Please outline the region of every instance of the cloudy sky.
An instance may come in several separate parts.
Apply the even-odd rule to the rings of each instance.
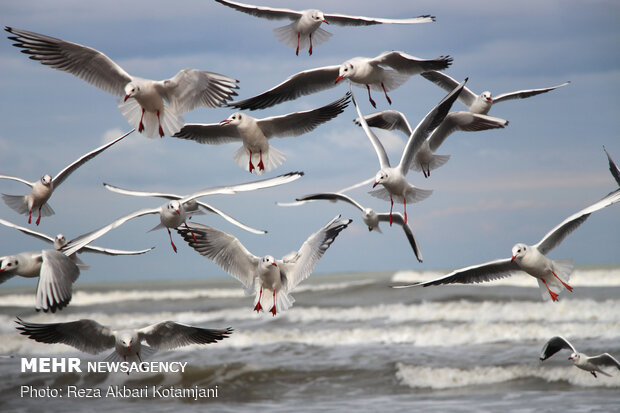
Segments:
[[[336,119],[301,137],[272,140],[272,144],[287,155],[287,161],[265,177],[300,169],[306,176],[284,187],[237,195],[203,199],[247,224],[270,231],[264,236],[242,231],[213,214],[194,219],[234,234],[256,255],[270,254],[280,257],[297,248],[313,232],[339,213],[354,220],[316,267],[319,273],[395,270],[447,270],[508,256],[515,242],[534,243],[566,217],[601,198],[617,186],[608,171],[603,146],[620,162],[620,5],[612,0],[498,2],[494,0],[450,1],[259,1],[261,5],[296,8],[315,7],[329,12],[398,18],[427,14],[438,16],[435,23],[406,26],[379,26],[363,28],[325,27],[335,35],[326,43],[315,48],[313,57],[301,52],[299,57],[273,37],[271,30],[286,23],[258,19],[208,0],[140,1],[19,0],[0,3],[1,24],[29,30],[89,46],[105,53],[133,75],[154,79],[170,78],[186,66],[221,73],[240,80],[239,98],[252,97],[302,70],[339,63],[356,56],[374,56],[386,50],[399,50],[423,58],[452,55],[455,63],[445,72],[458,80],[469,77],[468,85],[476,94],[488,89],[495,94],[521,89],[551,86],[570,80],[569,86],[538,97],[495,105],[489,114],[511,121],[507,129],[477,133],[454,133],[437,152],[452,155],[451,160],[428,179],[412,172],[408,179],[417,186],[435,190],[429,199],[409,207],[409,218],[425,259],[418,264],[400,228],[383,227],[383,234],[368,233],[357,210],[348,205],[317,202],[294,208],[281,208],[274,203],[319,191],[333,191],[373,176],[378,169],[377,157],[363,131],[352,123],[356,111],[351,106]],[[117,108],[116,98],[72,76],[30,61],[5,39],[0,44],[0,173],[35,181],[45,173],[55,174],[78,157],[130,129]],[[85,165],[65,181],[49,202],[57,214],[43,219],[37,230],[53,235],[61,232],[71,239],[137,209],[164,204],[162,199],[129,197],[106,191],[101,182],[128,188],[187,194],[208,186],[239,183],[257,179],[234,164],[232,156],[240,144],[210,146],[169,138],[151,140],[135,133]],[[80,282],[189,278],[224,275],[219,268],[190,249],[173,233],[180,253],[173,254],[165,230],[146,232],[158,223],[158,216],[147,216],[132,221],[95,242],[111,248],[138,249],[157,246],[145,256],[120,258],[81,256],[92,268],[82,273]],[[577,265],[620,263],[620,205],[596,213],[549,256],[553,258],[574,258]],[[441,89],[417,75],[391,94],[393,106],[415,124],[445,95]],[[348,89],[345,85],[251,114],[259,118],[319,107],[342,96]],[[40,241],[3,226],[0,230],[0,255],[45,248]],[[187,122],[213,123],[229,117],[232,110],[199,108],[183,116]],[[358,201],[379,211],[388,211],[389,203],[367,195],[370,186],[349,193]],[[393,132],[378,133],[395,161],[400,155],[405,138]],[[0,193],[27,193],[25,185],[2,179]],[[26,219],[2,204],[0,217],[24,226]],[[355,89],[364,114],[373,112],[363,89]],[[380,111],[390,107],[381,94],[374,94]],[[452,110],[465,109],[457,102]],[[24,283],[14,279],[5,285]]]

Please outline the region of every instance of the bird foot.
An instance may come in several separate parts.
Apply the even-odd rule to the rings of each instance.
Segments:
[[[270,312],[271,312],[274,317],[276,314],[276,307],[274,304],[274,307],[273,305],[269,311]]]
[[[177,249],[174,243],[171,241],[171,245],[173,249],[174,252],[177,253]]]
[[[558,294],[553,292],[554,291],[549,290],[549,293],[553,302],[559,301],[558,300]]]
[[[262,309],[263,311],[263,308],[259,301],[254,308],[254,312],[255,310],[257,313],[261,311]]]
[[[138,130],[140,133],[144,131],[144,126],[142,121],[140,121],[138,128]]]
[[[371,104],[373,107],[374,108],[376,108],[376,104],[374,100],[371,98],[369,98],[369,100]]]

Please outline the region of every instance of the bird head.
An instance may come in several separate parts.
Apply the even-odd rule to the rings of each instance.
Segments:
[[[9,256],[4,258],[3,258],[1,263],[0,264],[0,273],[5,272],[13,271],[17,269],[19,264],[17,257],[13,256]]]
[[[261,259],[261,266],[267,269],[271,267],[271,266],[276,267],[278,267],[274,257],[269,255],[265,256]]]
[[[355,65],[350,61],[343,63],[339,68],[339,74],[334,83],[338,83],[340,80],[345,79],[353,75],[355,70]]]
[[[129,98],[134,97],[140,92],[140,87],[134,83],[130,81],[125,87],[125,92],[124,101],[127,101]]]
[[[167,208],[170,213],[176,213],[177,215],[181,215],[181,210],[182,206],[180,202],[177,200],[172,200],[167,204]]]
[[[311,10],[310,13],[310,17],[312,21],[319,22],[323,22],[327,24],[329,24],[327,20],[325,19],[324,14],[322,11],[318,10]]]
[[[220,122],[220,126],[230,125],[235,126],[239,126],[246,116],[239,112],[236,112],[228,117],[227,119],[223,120]]]
[[[57,250],[59,250],[66,245],[68,241],[67,241],[66,237],[62,234],[59,234],[55,237],[54,242],[54,248]]]
[[[520,260],[527,254],[528,246],[524,244],[520,243],[519,243],[512,247],[512,256],[511,261]]]
[[[489,103],[493,103],[493,98],[492,100],[491,92],[489,91],[485,91],[479,96],[483,99]]]
[[[373,188],[380,184],[384,183],[388,180],[389,176],[389,175],[388,171],[382,169],[376,173],[375,182],[373,185]]]
[[[131,347],[136,344],[134,338],[134,336],[129,332],[125,332],[120,335],[119,339],[121,346],[127,349],[127,350],[131,350]]]
[[[52,182],[52,177],[48,174],[46,174],[41,177],[40,182],[45,186],[49,188]]]

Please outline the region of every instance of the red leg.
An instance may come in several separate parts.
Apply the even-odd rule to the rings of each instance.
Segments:
[[[393,201],[392,197],[390,197],[391,203],[391,205],[389,219],[390,226],[392,226],[393,219],[392,218],[393,205]]]
[[[558,294],[557,294],[550,290],[545,280],[543,279],[541,279],[542,281],[545,285],[548,290],[549,293],[552,299],[553,302],[558,301]]]
[[[273,294],[273,305],[270,311],[274,317],[276,314],[276,293],[274,289]]]
[[[170,230],[167,228],[168,233],[170,238],[170,242],[173,249],[176,254],[177,250],[177,249],[174,243],[173,243]]]
[[[426,170],[423,165],[421,165],[422,167],[423,174],[426,179],[428,177],[426,171]]]
[[[370,89],[369,85],[366,85],[367,87],[369,99],[370,102],[373,107],[376,108],[376,104],[374,100],[373,100],[371,96]]]
[[[258,301],[255,307],[254,306],[254,311],[258,312],[257,313],[263,309],[261,305],[262,293],[263,289],[261,285],[259,296],[259,297]]]
[[[41,207],[39,207],[38,212],[38,217],[36,221],[36,225],[38,226],[40,222],[41,218]]]
[[[157,116],[159,128],[159,133],[160,137],[163,137],[164,135],[163,128],[162,130],[160,119],[160,112],[158,109],[157,114]]]
[[[571,292],[573,291],[573,288],[562,280],[555,272],[552,272],[553,275],[563,284],[565,288]]]
[[[252,173],[252,172],[255,168],[253,164],[252,163],[252,151],[249,151],[249,172]]]
[[[312,35],[310,32],[309,37],[310,44],[309,49],[309,55],[312,55],[312,49],[313,51],[312,44]]]
[[[427,167],[427,177],[430,177],[430,163]]]
[[[188,226],[187,223],[184,223],[186,227],[189,231],[191,234],[193,238],[194,242],[197,242],[197,240],[194,233],[191,230]]]
[[[297,41],[298,39],[297,45],[296,54],[298,57],[299,51],[300,37],[300,33],[298,33],[298,37]]]
[[[145,114],[145,110],[143,107],[142,110],[140,121],[139,124],[138,131],[141,132],[144,130],[143,120],[144,112]]]
[[[262,158],[262,150],[260,150],[259,153],[260,159],[258,165],[257,165],[259,170],[264,171],[264,166]]]
[[[387,100],[390,105],[392,104],[391,100],[388,95],[385,89],[383,82],[381,82],[381,86],[384,92],[385,96]]]
[[[406,197],[404,197],[404,223],[407,224],[407,213],[406,208],[407,204],[406,201]]]
[[[32,211],[33,210],[29,209],[29,213],[28,224],[31,224],[31,215]]]

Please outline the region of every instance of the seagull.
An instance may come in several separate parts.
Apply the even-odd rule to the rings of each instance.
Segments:
[[[247,99],[228,103],[228,106],[244,110],[264,109],[283,102],[293,100],[299,97],[334,87],[343,79],[347,79],[353,84],[359,87],[367,87],[370,103],[376,108],[376,103],[370,95],[370,89],[383,91],[389,104],[392,104],[387,92],[396,89],[407,81],[411,76],[431,70],[442,70],[451,65],[453,59],[448,56],[441,56],[435,59],[426,60],[415,57],[399,51],[392,51],[383,53],[373,58],[357,57],[338,65],[327,66],[304,71],[291,76],[283,82],[261,94]]]
[[[54,214],[53,210],[47,203],[54,190],[77,169],[88,161],[133,132],[134,130],[131,131],[112,141],[103,145],[96,149],[84,155],[66,167],[53,178],[48,174],[43,175],[38,182],[30,182],[21,178],[4,175],[0,175],[0,178],[18,181],[30,186],[32,189],[30,193],[26,195],[12,195],[2,194],[3,201],[12,209],[21,214],[28,215],[28,223],[31,223],[33,209],[38,209],[39,214],[35,225],[39,225],[42,216],[50,216]]]
[[[608,353],[604,353],[599,355],[590,357],[585,354],[578,352],[568,340],[561,336],[555,336],[546,343],[543,348],[539,360],[544,361],[563,349],[567,349],[572,352],[568,360],[572,360],[575,366],[581,369],[589,372],[597,379],[597,372],[598,372],[606,376],[611,377],[611,375],[600,368],[600,366],[614,366],[620,370],[620,362]]]
[[[388,222],[390,218],[388,213],[376,213],[373,209],[364,207],[352,198],[342,193],[318,193],[301,197],[295,200],[299,202],[316,200],[341,201],[347,202],[362,211],[362,219],[367,226],[369,231],[382,232],[379,226],[379,222]],[[393,222],[401,226],[419,262],[423,260],[421,252],[409,224],[405,224],[403,215],[399,213],[393,213]]]
[[[365,26],[381,24],[411,24],[426,23],[435,21],[435,17],[430,15],[423,15],[411,18],[401,19],[390,19],[338,14],[327,14],[315,9],[297,11],[289,9],[255,6],[226,0],[214,0],[221,4],[251,15],[271,20],[289,20],[293,21],[288,25],[274,29],[275,37],[282,43],[291,48],[296,48],[296,55],[299,55],[299,50],[309,47],[309,56],[313,51],[313,44],[318,45],[327,41],[333,35],[320,27],[322,23],[344,26]]]
[[[63,249],[69,242],[63,234],[59,234],[55,237],[50,236],[12,223],[3,219],[0,219],[0,224],[19,230],[23,233],[34,237],[48,243],[52,244],[56,251],[63,252]],[[143,254],[153,249],[151,248],[134,251],[112,249],[89,245],[86,245],[76,252],[87,252],[103,254],[112,256],[125,255],[138,255]],[[80,269],[89,269],[74,253],[70,256]]]
[[[400,203],[404,203],[404,223],[407,224],[407,214],[406,210],[407,202],[417,202],[429,197],[432,191],[418,188],[409,183],[406,178],[415,154],[429,135],[443,120],[448,113],[452,105],[457,98],[467,79],[460,84],[432,109],[418,125],[409,138],[399,163],[396,167],[391,167],[386,151],[376,135],[372,132],[360,110],[354,97],[352,99],[363,129],[370,140],[379,159],[381,169],[376,174],[373,188],[380,184],[384,187],[370,192],[371,195],[382,199],[389,199],[391,203],[389,221],[391,226],[393,221],[392,214],[394,199]]]
[[[72,240],[65,248],[66,252],[73,253],[94,240],[131,219],[150,214],[159,214],[160,223],[150,230],[152,231],[162,228],[167,228],[172,248],[176,254],[177,249],[172,239],[170,228],[176,228],[182,225],[188,226],[186,220],[195,215],[202,215],[200,207],[217,214],[233,224],[247,231],[263,235],[266,231],[252,228],[231,217],[222,211],[206,203],[195,200],[201,197],[216,194],[231,194],[276,186],[291,182],[303,176],[303,172],[292,172],[275,177],[242,184],[207,188],[186,196],[169,193],[149,192],[137,191],[124,189],[104,183],[105,187],[111,191],[131,196],[154,197],[169,199],[170,201],[160,207],[141,209],[124,216],[103,227]]]
[[[523,90],[505,93],[492,97],[491,92],[485,90],[482,94],[477,95],[467,88],[465,88],[459,97],[459,101],[469,107],[470,112],[486,115],[489,111],[492,105],[499,102],[514,99],[522,99],[548,92],[567,85],[571,82],[569,81],[559,85],[546,88]],[[447,91],[454,89],[459,83],[449,76],[435,70],[420,74],[424,77]]]
[[[603,148],[607,156],[609,164],[609,169],[612,175],[618,184],[619,186],[620,184],[620,170],[614,162],[607,151],[606,150],[604,146],[603,147]]]
[[[435,155],[434,153],[441,145],[449,135],[456,131],[479,131],[491,129],[503,128],[509,124],[507,120],[468,112],[460,111],[449,113],[430,136],[424,142],[416,153],[410,168],[416,171],[422,171],[426,178],[430,177],[430,171],[438,168],[446,163],[451,155]],[[366,115],[365,119],[369,126],[390,130],[398,129],[407,136],[411,135],[413,131],[404,114],[394,110],[388,110]],[[353,121],[360,126],[359,118]]]
[[[36,295],[35,306],[36,311],[41,311],[54,313],[68,305],[72,297],[72,285],[78,278],[80,271],[78,267],[66,253],[53,250],[40,250],[42,251],[25,252],[0,258],[0,284],[17,275],[27,278],[39,277]]]
[[[254,302],[254,311],[261,312],[262,308],[263,290],[271,291],[273,298],[273,303],[270,311],[274,317],[278,310],[283,311],[291,307],[295,299],[289,294],[300,282],[310,276],[319,260],[334,241],[340,232],[350,224],[352,220],[340,220],[340,214],[306,240],[298,251],[292,252],[277,261],[272,255],[267,255],[261,258],[252,254],[231,234],[206,226],[194,223],[187,229],[178,227],[177,232],[182,235],[186,242],[199,253],[212,261],[241,282],[247,295],[258,294]]]
[[[35,33],[6,26],[6,31],[14,35],[7,38],[16,42],[14,46],[21,48],[23,53],[29,54],[31,59],[40,61],[44,65],[70,73],[100,89],[112,94],[123,97],[123,101],[118,103],[119,109],[130,124],[147,137],[164,136],[171,136],[179,130],[184,122],[180,114],[190,111],[200,106],[217,107],[236,96],[237,80],[220,74],[189,68],[181,70],[172,78],[161,81],[156,81],[133,76],[104,54],[90,47]]]
[[[456,270],[441,278],[421,283],[399,286],[393,288],[405,288],[415,286],[426,286],[458,283],[465,284],[485,282],[507,277],[520,270],[525,272],[537,279],[542,297],[545,301],[550,297],[552,301],[557,301],[559,293],[564,288],[572,292],[573,288],[567,283],[573,268],[573,260],[550,260],[545,255],[562,242],[562,240],[586,221],[590,214],[620,201],[620,188],[597,202],[570,216],[546,234],[537,244],[530,246],[523,243],[518,243],[513,246],[511,258],[504,258]]]
[[[20,334],[41,343],[62,343],[73,347],[81,351],[91,354],[97,354],[108,349],[115,349],[105,360],[112,361],[137,361],[142,362],[143,357],[152,355],[158,350],[168,350],[195,344],[207,344],[214,343],[229,337],[233,330],[229,328],[221,330],[202,328],[171,321],[165,321],[138,329],[127,329],[113,330],[90,319],[83,319],[75,321],[59,323],[33,323],[24,321],[17,317],[15,321]]]
[[[240,167],[258,175],[276,168],[284,162],[285,156],[282,152],[269,145],[268,139],[275,137],[298,136],[309,132],[343,112],[349,102],[350,96],[348,92],[344,97],[322,107],[308,111],[291,113],[285,115],[260,119],[238,112],[233,114],[219,123],[209,124],[186,124],[174,137],[191,140],[204,144],[221,144],[233,141],[242,141],[242,147],[237,150],[233,157],[235,161]],[[258,158],[258,163],[252,161],[253,156]]]

